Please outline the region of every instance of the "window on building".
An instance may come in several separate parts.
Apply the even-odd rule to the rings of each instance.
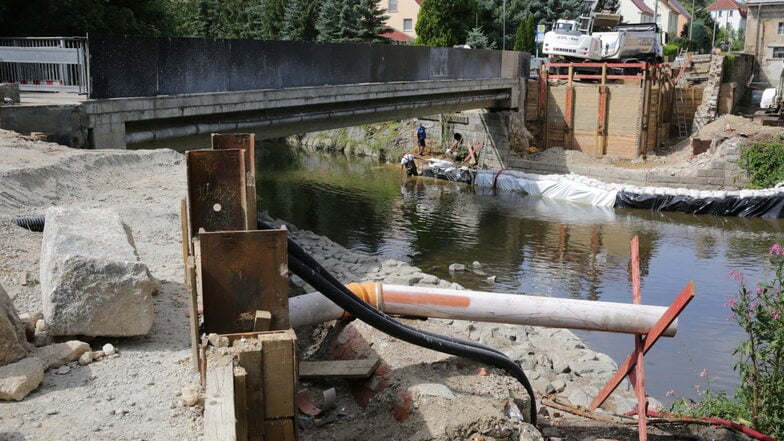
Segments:
[[[728,13],[728,17],[733,17],[733,12],[734,12],[733,10],[729,10]]]
[[[722,17],[722,12],[724,11],[719,10],[718,13],[718,17]]]
[[[773,50],[772,57],[775,59],[784,59],[784,47],[774,47]]]
[[[784,34],[784,22],[779,22],[778,25],[778,34],[780,35]]]
[[[388,3],[388,9],[387,7],[388,12],[393,13],[397,13],[398,11],[398,1],[396,0],[389,0]]]
[[[413,29],[413,20],[409,18],[407,18],[403,20],[403,31],[412,31]]]

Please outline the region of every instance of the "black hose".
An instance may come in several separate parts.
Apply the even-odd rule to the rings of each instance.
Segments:
[[[34,232],[43,232],[45,224],[45,215],[31,215],[29,216],[23,216],[17,217],[12,219],[12,222],[18,226],[22,227]]]
[[[293,241],[289,237],[288,241],[289,257],[289,265],[292,271],[339,306],[366,323],[387,334],[407,342],[430,349],[492,365],[505,370],[522,384],[531,398],[530,421],[536,425],[536,404],[532,387],[522,368],[504,354],[492,348],[475,342],[443,336],[415,328],[399,322],[388,315],[370,306],[356,296]],[[270,229],[275,227],[265,222],[258,221],[259,228]]]

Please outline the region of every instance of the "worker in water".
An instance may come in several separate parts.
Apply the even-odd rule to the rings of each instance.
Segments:
[[[417,129],[417,135],[419,154],[420,156],[424,154],[424,152],[426,141],[426,130],[422,123],[420,123],[418,128]]]
[[[417,176],[418,174],[417,166],[416,165],[414,155],[409,153],[404,155],[401,161],[401,172],[405,168],[407,176]]]

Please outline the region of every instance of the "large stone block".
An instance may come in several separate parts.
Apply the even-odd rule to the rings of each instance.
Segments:
[[[112,210],[81,209],[54,207],[47,210],[41,257],[41,280],[43,307],[49,336],[131,336],[148,334],[153,322],[153,309],[152,296],[160,287],[160,282],[152,277],[146,265],[140,262],[137,256],[130,230],[121,220],[118,214]]]
[[[0,285],[0,366],[14,362],[27,356],[32,347],[26,340],[24,325],[20,319],[9,296]]]

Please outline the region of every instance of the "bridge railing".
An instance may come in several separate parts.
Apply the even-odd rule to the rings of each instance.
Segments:
[[[87,47],[87,39],[83,37],[46,37],[42,38],[30,37],[0,38],[0,82],[18,84],[21,91],[63,91],[81,93],[85,94],[89,93],[89,86],[86,51]]]
[[[90,98],[150,97],[154,96],[278,89],[356,84],[527,77],[529,54],[511,51],[410,46],[361,43],[331,43],[190,38],[167,38],[89,35]]]

